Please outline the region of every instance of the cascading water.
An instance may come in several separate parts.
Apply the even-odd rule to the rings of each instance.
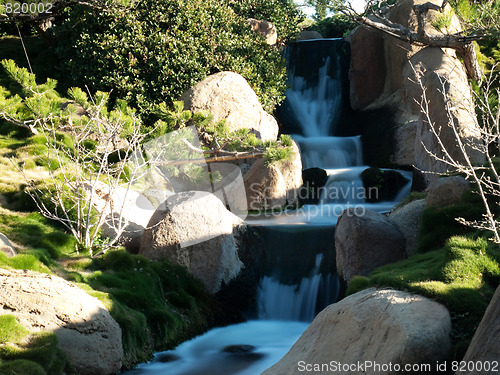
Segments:
[[[342,65],[340,61],[341,41],[324,39],[296,43],[286,49],[285,53],[289,66],[290,89],[286,93],[287,98],[278,113],[281,122],[286,124],[301,149],[303,169],[318,167],[327,170],[328,180],[321,192],[319,205],[304,206],[300,210],[288,211],[269,217],[254,216],[246,220],[248,224],[253,225],[263,239],[266,256],[258,271],[262,277],[257,288],[257,319],[240,324],[214,329],[199,337],[182,344],[175,350],[156,354],[152,362],[139,366],[129,374],[150,374],[189,375],[209,374],[230,375],[256,375],[277,362],[300,336],[317,312],[338,298],[338,279],[335,274],[334,229],[338,215],[349,205],[361,205],[381,211],[390,209],[396,202],[366,204],[363,185],[360,176],[364,168],[360,137],[332,137],[342,103]],[[410,183],[395,198],[400,199],[409,192]]]

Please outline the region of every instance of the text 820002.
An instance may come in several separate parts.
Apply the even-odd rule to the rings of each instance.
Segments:
[[[4,11],[7,14],[38,14],[42,13],[47,14],[51,14],[52,10],[53,4],[48,2],[42,3],[44,2],[34,2],[28,3],[13,1],[15,2],[7,2],[3,4],[0,4],[0,12]]]

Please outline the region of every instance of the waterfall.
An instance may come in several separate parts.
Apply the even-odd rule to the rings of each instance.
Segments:
[[[323,254],[317,254],[315,261],[315,267],[311,272],[309,277],[304,277],[298,285],[288,285],[280,283],[278,280],[271,276],[266,276],[261,280],[258,291],[258,319],[273,319],[310,322],[315,317],[320,294],[330,296],[333,291],[331,287],[332,278],[332,274],[322,275],[319,272],[320,265],[323,258]]]
[[[382,211],[390,209],[396,202],[367,204],[363,198],[364,188],[360,176],[364,169],[361,140],[359,136],[349,137],[333,137],[342,104],[342,63],[339,56],[344,47],[342,40],[323,39],[295,43],[287,46],[284,53],[289,65],[289,88],[286,93],[286,99],[277,112],[279,120],[297,142],[300,147],[304,169],[318,167],[326,170],[328,177],[325,187],[321,192],[319,205],[306,205],[299,210],[283,211],[278,214],[249,216],[246,222],[254,228],[264,244],[262,259],[254,271],[260,276],[257,292],[257,310],[253,316],[256,320],[211,330],[204,335],[182,344],[174,351],[156,354],[152,362],[141,366],[130,374],[156,374],[165,373],[176,375],[215,373],[223,375],[252,375],[261,373],[284,356],[319,311],[338,299],[339,287],[335,263],[334,232],[337,218],[345,208],[352,204]],[[398,200],[409,192],[411,182],[398,194]]]

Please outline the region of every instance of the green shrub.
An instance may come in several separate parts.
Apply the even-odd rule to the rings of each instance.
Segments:
[[[282,98],[286,86],[284,64],[277,48],[269,47],[260,35],[252,32],[244,17],[235,14],[226,1],[212,0],[145,0],[124,11],[99,11],[77,6],[73,9],[62,25],[58,26],[58,54],[63,62],[61,79],[69,78],[72,83],[89,84],[92,91],[99,89],[108,91],[112,89],[115,96],[127,100],[134,106],[147,112],[152,110],[154,105],[163,102],[172,103],[186,90],[210,74],[227,70],[242,74],[255,90],[266,110],[271,111]],[[295,9],[291,5],[284,8],[283,13],[292,13],[290,20],[297,16]],[[289,21],[287,27],[292,27],[293,22]],[[278,12],[280,8],[268,7]]]

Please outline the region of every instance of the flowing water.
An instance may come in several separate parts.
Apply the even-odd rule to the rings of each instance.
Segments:
[[[156,354],[152,361],[133,370],[128,374],[149,374],[196,375],[200,374],[237,375],[257,375],[278,361],[291,347],[307,327],[317,313],[327,305],[337,300],[339,287],[335,269],[334,228],[338,217],[345,208],[354,206],[381,212],[390,210],[400,199],[409,193],[411,178],[405,173],[409,183],[403,188],[394,201],[371,204],[365,203],[365,191],[360,175],[368,167],[364,165],[360,137],[333,137],[342,103],[342,66],[339,52],[342,48],[342,40],[317,40],[297,43],[285,51],[289,66],[290,87],[286,94],[287,98],[280,111],[282,121],[287,122],[301,150],[303,169],[318,167],[326,170],[328,178],[317,205],[307,205],[298,210],[286,211],[276,214],[250,216],[246,222],[254,227],[263,239],[265,257],[258,271],[261,277],[257,290],[257,311],[248,322],[210,330],[206,334],[184,343],[174,350]]]

